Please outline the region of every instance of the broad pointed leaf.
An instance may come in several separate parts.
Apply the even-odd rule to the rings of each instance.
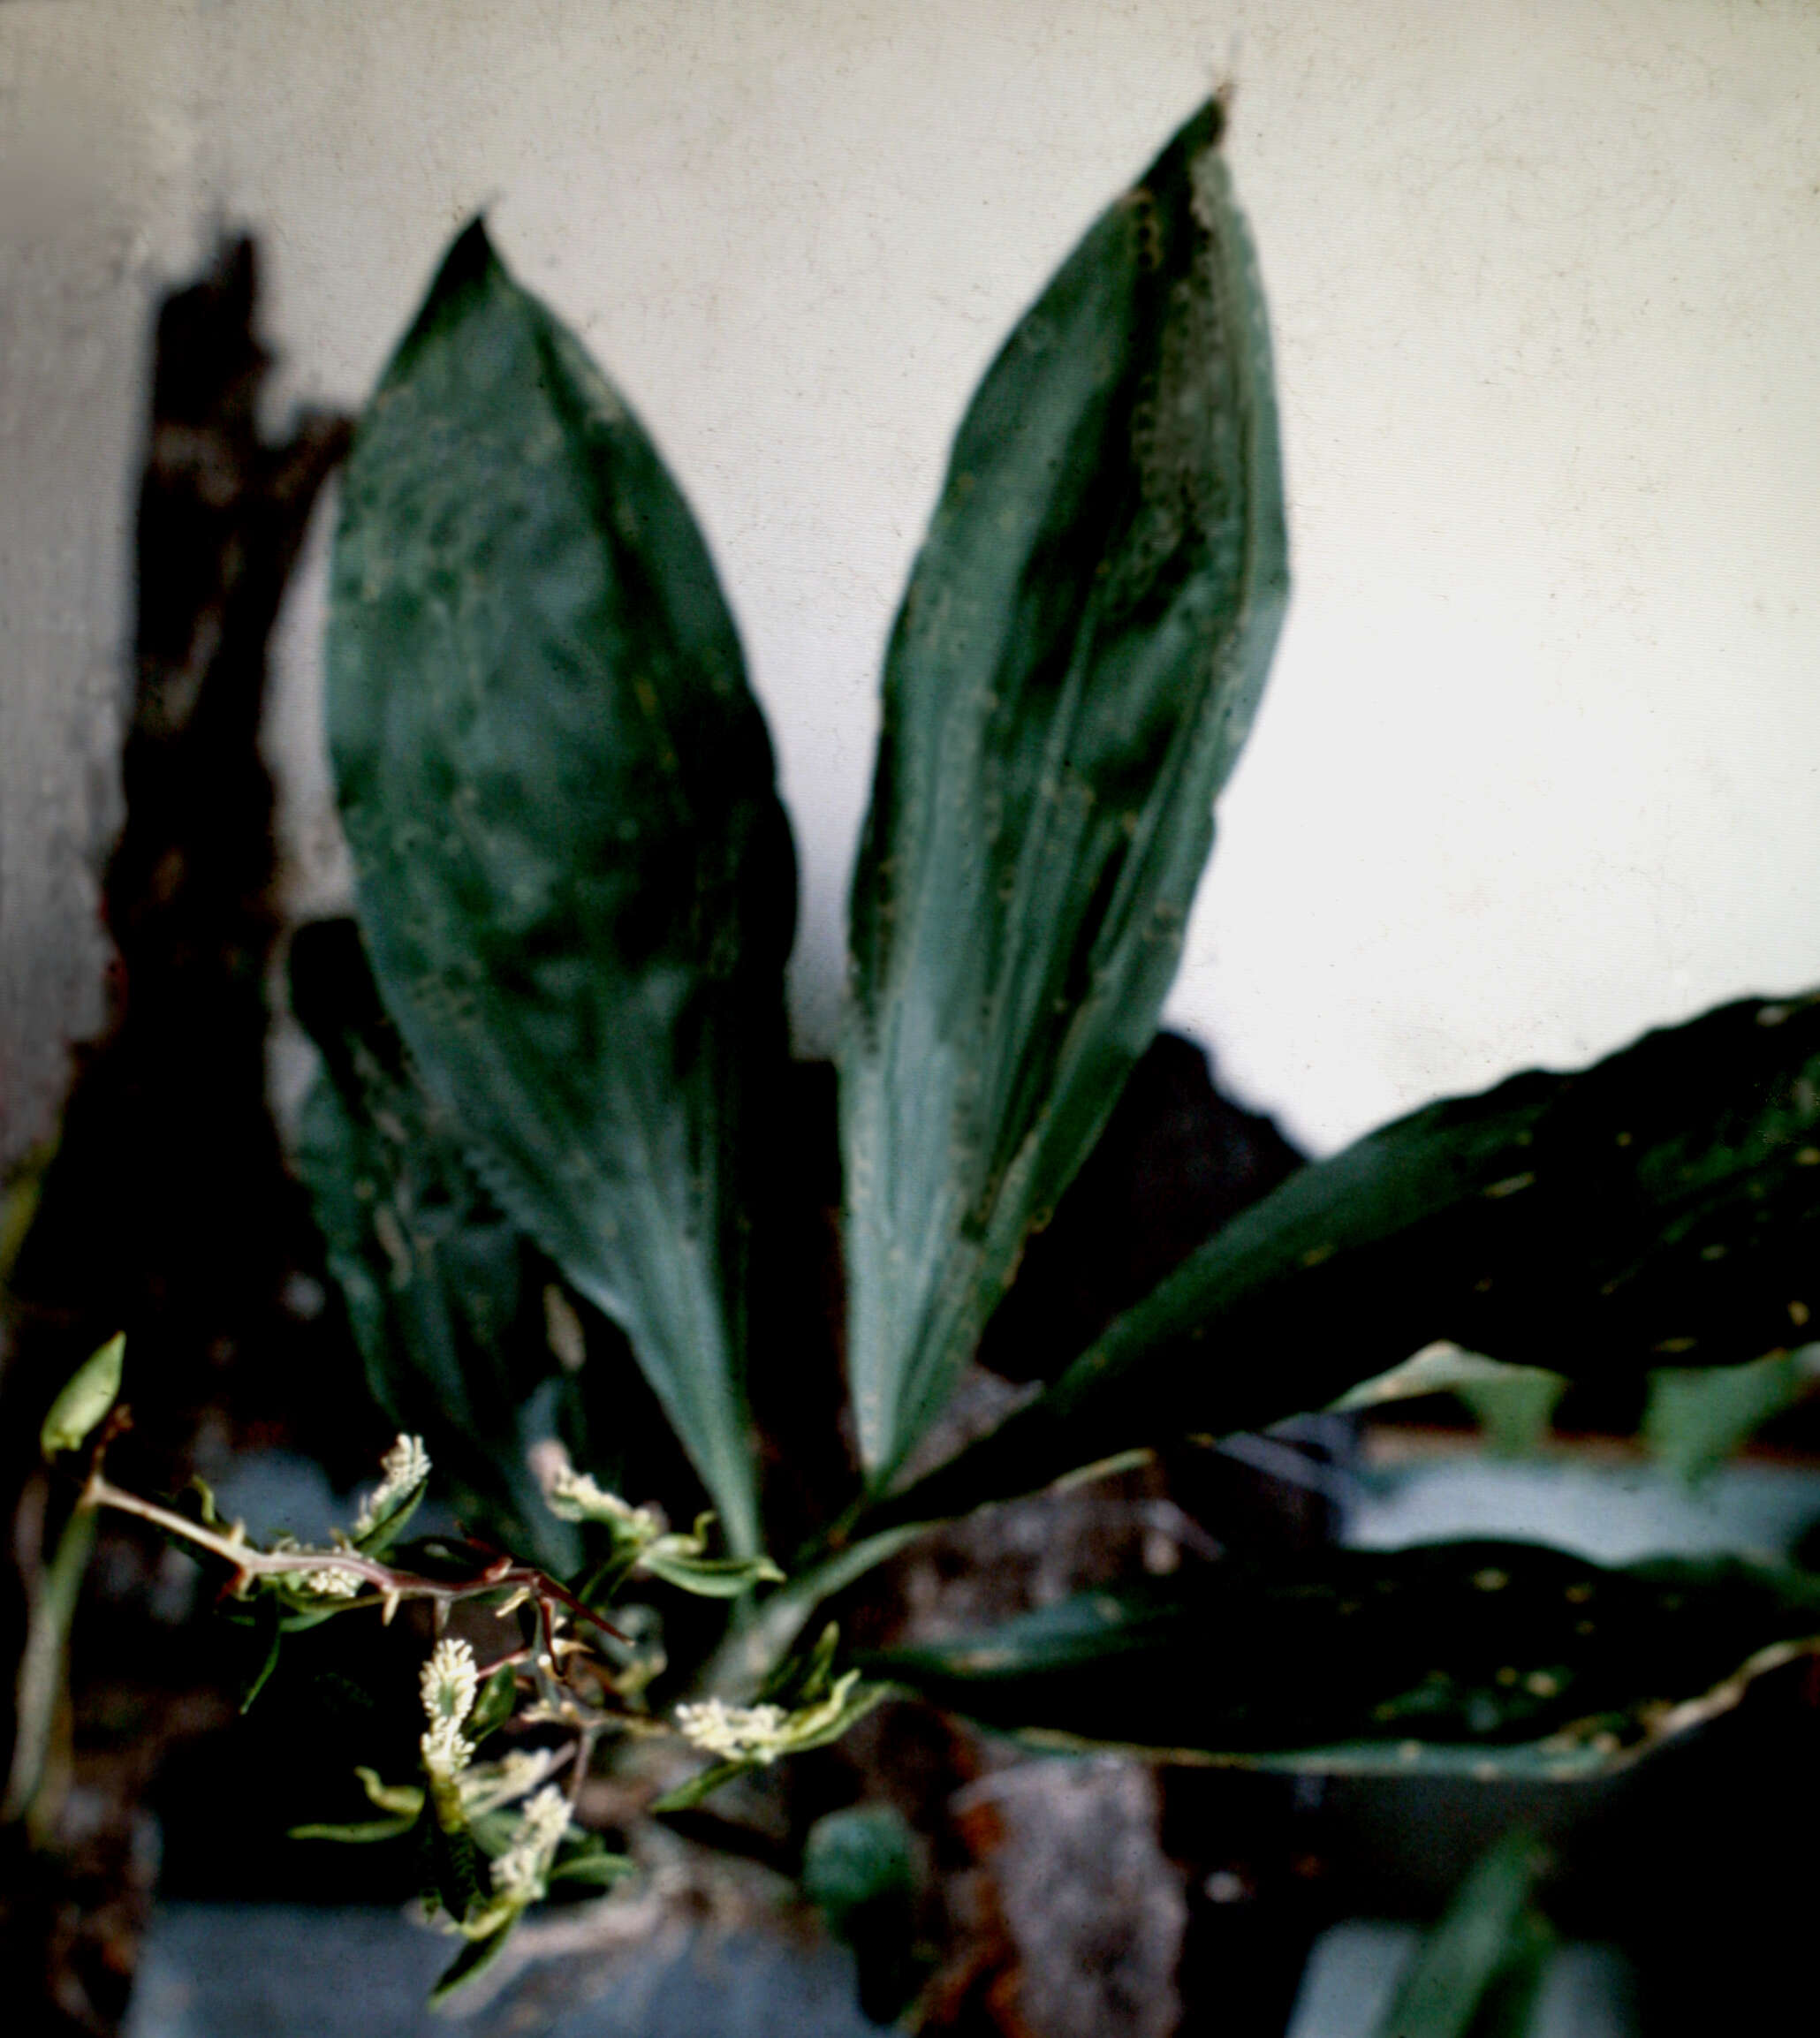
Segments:
[[[742,1552],[757,1547],[754,1479],[743,1415],[739,1187],[733,1163],[754,1080],[770,1082],[784,1056],[781,977],[794,917],[793,859],[766,734],[702,540],[644,432],[572,336],[506,274],[477,222],[459,238],[360,423],[346,474],[333,566],[328,728],[363,925],[382,990],[430,1091],[451,1110],[496,1197],[583,1292],[621,1323]]]
[[[975,1445],[868,1515],[865,1527],[941,1517],[1037,1486],[1114,1452],[1181,1435],[1247,1430],[1317,1406],[1437,1339],[1575,1379],[1640,1375],[1669,1364],[1733,1365],[1784,1347],[1809,1316],[1820,1273],[1820,999],[1790,1004],[1745,1001],[1649,1035],[1585,1072],[1522,1074],[1483,1095],[1432,1104],[1296,1175],[1226,1226],[1111,1329],[1043,1395]]]
[[[1252,721],[1287,597],[1285,529],[1268,335],[1253,253],[1217,149],[1222,116],[1210,105],[1183,128],[1139,184],[1096,223],[1010,337],[973,400],[888,649],[878,764],[852,895],[852,1001],[840,1052],[850,1305],[849,1364],[863,1457],[876,1475],[891,1468],[940,1405],[1011,1277],[1028,1232],[1043,1222],[1099,1133],[1126,1074],[1152,1036],[1212,836],[1212,807]]]
[[[1269,1566],[1220,1563],[1200,1583],[1082,1595],[980,1634],[865,1658],[868,1671],[989,1724],[1045,1740],[1117,1744],[1263,1766],[1341,1771],[1449,1769],[1471,1775],[1577,1776],[1605,1770],[1737,1701],[1749,1678],[1798,1654],[1820,1651],[1820,1583],[1801,1572],[1737,1562],[1651,1564],[1615,1571],[1538,1544],[1483,1542],[1392,1550],[1323,1550]]]

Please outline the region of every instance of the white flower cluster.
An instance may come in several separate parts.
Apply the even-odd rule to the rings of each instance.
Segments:
[[[460,1732],[474,1705],[479,1677],[470,1645],[461,1640],[445,1639],[439,1643],[421,1673],[421,1699],[429,1726],[420,1740],[423,1761],[434,1777],[452,1777],[466,1767],[474,1749]]]
[[[508,1846],[491,1864],[491,1879],[496,1894],[515,1905],[526,1905],[539,1900],[545,1892],[548,1875],[557,1846],[569,1827],[569,1806],[559,1786],[548,1784],[527,1801]]]
[[[353,1572],[337,1569],[313,1568],[279,1573],[277,1581],[292,1591],[322,1598],[352,1598],[358,1595],[362,1582]],[[273,1553],[294,1552],[300,1556],[327,1556],[334,1553],[302,1545],[288,1535],[280,1535],[270,1544]]]
[[[770,1765],[781,1756],[821,1745],[874,1704],[885,1687],[873,1686],[853,1696],[861,1680],[859,1670],[850,1670],[836,1679],[821,1698],[790,1711],[770,1702],[747,1707],[729,1706],[717,1697],[677,1706],[674,1718],[684,1738],[694,1746],[725,1761]]]
[[[676,1722],[685,1739],[701,1749],[728,1761],[754,1760],[768,1764],[775,1760],[789,1731],[790,1716],[775,1703],[745,1707],[729,1706],[717,1697],[676,1707]]]
[[[355,1522],[355,1535],[365,1535],[376,1527],[412,1490],[428,1479],[432,1466],[421,1436],[400,1434],[381,1461],[382,1484],[363,1501]]]
[[[556,1753],[548,1747],[533,1750],[511,1750],[497,1762],[474,1766],[461,1777],[462,1805],[472,1819],[522,1798],[549,1776],[555,1765]]]
[[[550,1442],[539,1447],[532,1459],[548,1506],[559,1519],[573,1521],[593,1521],[610,1526],[618,1538],[646,1544],[662,1534],[664,1526],[662,1518],[650,1507],[636,1507],[600,1486],[591,1475],[576,1470],[560,1443]]]

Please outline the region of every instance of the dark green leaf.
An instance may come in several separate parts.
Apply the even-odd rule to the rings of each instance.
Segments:
[[[46,1459],[79,1448],[109,1413],[120,1391],[125,1339],[123,1332],[109,1339],[87,1360],[59,1392],[47,1414],[41,1431],[41,1448]]]
[[[1456,1893],[1444,1918],[1427,1937],[1376,2029],[1375,2038],[1467,2038],[1499,1981],[1518,1968],[1526,1968],[1532,1981],[1547,1940],[1536,1932],[1529,1901],[1545,1860],[1534,1837],[1521,1830],[1508,1834],[1480,1859]]]
[[[513,1911],[499,1926],[482,1937],[467,1942],[436,1982],[428,1999],[433,2007],[446,2003],[462,1987],[477,1977],[498,1956],[517,1923],[519,1913]]]
[[[1224,1561],[1194,1584],[1082,1595],[976,1636],[867,1658],[868,1670],[990,1724],[1052,1740],[1121,1744],[1262,1766],[1343,1770],[1422,1769],[1556,1777],[1598,1772],[1735,1701],[1749,1677],[1812,1648],[1820,1631],[1820,1583],[1801,1573],[1737,1562],[1655,1564],[1613,1571],[1536,1544],[1475,1542],[1396,1551],[1323,1550],[1265,1568]]]
[[[853,1002],[840,1053],[851,1312],[849,1361],[863,1457],[876,1475],[888,1472],[940,1405],[1011,1277],[1028,1232],[1043,1223],[1093,1144],[1133,1064],[1149,1042],[1212,834],[1212,804],[1240,753],[1261,692],[1287,595],[1285,527],[1268,336],[1253,253],[1217,150],[1222,115],[1210,105],[1186,125],[1146,174],[1090,231],[1009,338],[970,406],[887,654],[879,761],[852,896]]]
[[[474,1837],[460,1807],[459,1789],[453,1782],[432,1778],[414,1828],[425,1907],[439,1907],[451,1921],[460,1923],[482,1902],[478,1859]]]
[[[432,1093],[448,1104],[499,1201],[583,1292],[621,1323],[743,1554],[759,1541],[740,1375],[739,1186],[733,1164],[755,1082],[772,1086],[783,1056],[782,970],[793,921],[793,860],[765,731],[701,539],[644,433],[572,336],[506,275],[477,222],[459,238],[362,420],[346,473],[334,564],[328,665],[330,743],[357,876],[360,916],[384,996]]]
[[[1529,1072],[1478,1096],[1436,1103],[1299,1172],[1225,1227],[1110,1330],[1052,1388],[985,1439],[868,1517],[866,1527],[943,1516],[1037,1486],[1116,1451],[1180,1435],[1252,1429],[1333,1398],[1437,1338],[1578,1379],[1639,1375],[1683,1354],[1697,1364],[1737,1364],[1782,1346],[1808,1315],[1820,1252],[1820,1000],[1773,1005],[1745,1001],[1645,1038],[1587,1071],[1566,1075]]]
[[[305,1103],[296,1156],[374,1394],[399,1428],[425,1435],[439,1467],[508,1512],[542,1561],[566,1572],[580,1559],[577,1539],[548,1512],[527,1462],[522,1407],[551,1363],[542,1336],[535,1255],[474,1175],[451,1117],[425,1093],[398,1034],[385,1013],[352,921],[312,922],[292,939],[292,1006],[323,1054],[324,1070]],[[383,1543],[394,1542],[409,1518],[403,1510],[383,1528]]]

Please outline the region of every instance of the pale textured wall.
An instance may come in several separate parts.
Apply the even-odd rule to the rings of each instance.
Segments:
[[[966,395],[1008,325],[1082,226],[1217,77],[1238,80],[1232,155],[1273,302],[1289,471],[1297,595],[1270,693],[1229,797],[1172,1015],[1217,1042],[1227,1074],[1322,1146],[1441,1089],[1475,1087],[1528,1060],[1574,1061],[1732,993],[1820,981],[1820,11],[1808,0],[0,0],[0,1070],[11,1146],[42,1121],[62,1046],[97,1012],[92,865],[117,814],[112,757],[143,335],[155,288],[198,261],[222,221],[260,235],[285,398],[359,401],[456,224],[484,204],[507,260],[576,325],[652,428],[709,530],[777,739],[807,880],[793,1000],[803,1043],[825,1046],[838,994],[842,890],[868,769],[878,651]],[[321,550],[284,623],[272,729],[298,908],[331,904],[342,880],[315,732]]]

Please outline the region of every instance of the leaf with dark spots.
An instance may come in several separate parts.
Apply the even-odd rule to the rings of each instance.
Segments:
[[[1142,179],[1092,227],[998,353],[959,428],[942,496],[893,632],[883,675],[883,731],[852,895],[852,997],[839,1054],[850,1300],[849,1368],[863,1457],[875,1479],[889,1473],[941,1405],[1011,1278],[1028,1234],[1046,1218],[1101,1131],[1129,1070],[1151,1039],[1213,831],[1212,804],[1235,762],[1259,698],[1287,596],[1285,537],[1269,343],[1255,260],[1218,150],[1222,115],[1210,105],[1185,125]]]
[[[867,1670],[974,1718],[1040,1739],[1122,1745],[1262,1766],[1347,1771],[1433,1769],[1475,1775],[1581,1776],[1618,1765],[1737,1700],[1751,1676],[1820,1643],[1820,1584],[1804,1573],[1733,1560],[1643,1564],[1616,1571],[1539,1544],[1483,1542],[1386,1551],[1325,1549],[1263,1564],[1219,1563],[1195,1582],[1087,1594],[1018,1618],[994,1631],[865,1658]]]
[[[494,1198],[582,1293],[620,1324],[742,1553],[759,1546],[744,1397],[744,1162],[755,1097],[776,1087],[785,1052],[781,975],[794,923],[794,861],[767,737],[703,542],[648,438],[571,334],[505,273],[477,222],[459,239],[361,421],[347,472],[334,562],[328,661],[329,739],[356,875],[359,913],[381,989],[429,1093],[448,1113]]]
[[[1037,1486],[1114,1452],[1187,1434],[1248,1430],[1320,1405],[1436,1340],[1585,1381],[1640,1375],[1665,1364],[1733,1365],[1785,1346],[1814,1292],[1820,1254],[1820,1000],[1771,1004],[1747,1000],[1651,1034],[1582,1072],[1522,1074],[1481,1095],[1437,1102],[1299,1172],[1218,1232],[1143,1301],[1126,1313],[1046,1393],[959,1457],[872,1511],[865,1528],[945,1516]]]

